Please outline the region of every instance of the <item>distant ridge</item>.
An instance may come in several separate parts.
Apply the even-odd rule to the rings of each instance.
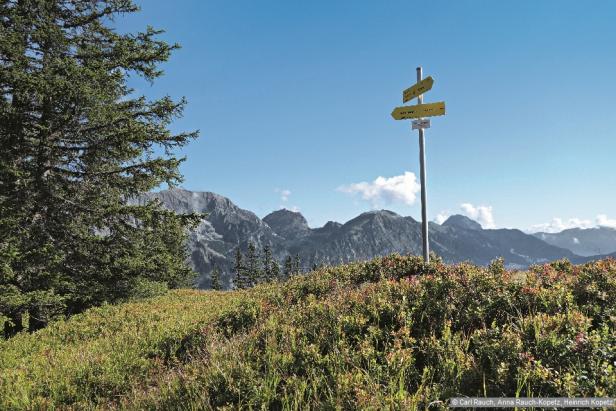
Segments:
[[[341,263],[369,259],[394,253],[420,255],[421,251],[421,224],[411,217],[404,217],[388,210],[378,210],[365,212],[343,224],[331,221],[319,228],[310,228],[301,213],[283,209],[275,211],[261,219],[252,212],[238,207],[226,197],[210,192],[193,192],[182,188],[146,194],[143,198],[158,198],[164,206],[179,213],[196,212],[208,213],[207,219],[190,234],[189,244],[191,263],[200,276],[198,286],[209,289],[211,272],[214,266],[221,268],[223,285],[227,288],[232,285],[231,276],[235,252],[238,248],[244,253],[249,242],[254,243],[258,250],[269,244],[275,258],[281,261],[287,256],[298,254],[306,271],[316,264],[336,265]],[[441,225],[431,222],[429,226],[431,250],[437,253],[447,263],[466,261],[484,265],[496,258],[503,257],[508,268],[521,268],[567,257],[573,262],[582,262],[593,258],[579,256],[567,249],[548,243],[536,235],[529,235],[519,230],[505,229],[484,230],[479,223],[465,216],[453,215]]]
[[[595,255],[608,254],[616,252],[616,229],[602,226],[598,227],[585,229],[579,228],[566,229],[558,233],[551,233],[539,232],[532,235],[548,243],[559,247],[566,248],[579,255],[584,256],[591,256]]]
[[[466,229],[477,230],[481,230],[482,226],[477,222],[465,216],[459,215],[453,215],[448,218],[445,222],[443,222],[442,226],[449,226],[462,228]]]

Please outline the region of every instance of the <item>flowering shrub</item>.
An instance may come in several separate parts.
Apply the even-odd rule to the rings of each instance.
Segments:
[[[63,390],[49,389],[48,405],[80,405],[140,409],[210,409],[219,407],[265,409],[405,409],[446,408],[452,396],[607,396],[616,393],[616,260],[604,260],[576,267],[564,261],[533,267],[527,272],[507,272],[500,260],[485,268],[469,264],[445,265],[438,261],[425,266],[419,258],[394,255],[365,262],[320,269],[308,275],[294,277],[285,283],[260,285],[248,291],[216,293],[211,306],[204,305],[201,319],[177,335],[179,343],[158,351],[149,348],[142,364],[140,377],[131,371],[125,385],[112,390],[92,380],[84,387],[74,377],[66,386],[72,388],[71,396],[55,394]],[[26,398],[50,383],[33,377],[29,391],[21,392]],[[0,387],[0,397],[15,388],[10,382]],[[114,349],[120,354],[125,347],[118,342]],[[202,292],[200,298],[207,299],[211,292]]]

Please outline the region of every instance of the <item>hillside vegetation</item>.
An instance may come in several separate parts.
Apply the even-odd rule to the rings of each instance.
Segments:
[[[616,392],[616,260],[610,259],[578,266],[561,261],[522,272],[507,272],[498,260],[485,269],[470,264],[446,265],[436,262],[425,267],[419,258],[395,256],[324,269],[280,283],[263,284],[250,290],[229,292],[175,291],[161,297],[121,305],[95,308],[33,334],[21,334],[0,344],[0,409],[102,408],[135,409],[211,409],[216,407],[266,409],[380,409],[445,408],[451,396],[613,396]]]

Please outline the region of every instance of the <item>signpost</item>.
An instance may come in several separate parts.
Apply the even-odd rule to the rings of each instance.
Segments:
[[[418,82],[418,83],[403,91],[403,103],[407,102],[430,90],[434,82],[433,77],[429,76],[424,79]]]
[[[431,89],[434,81],[430,76],[422,80],[422,67],[417,67],[417,83],[409,88],[403,91],[403,104],[414,98],[418,99],[418,105],[397,107],[391,113],[392,117],[397,120],[412,119],[418,119],[412,122],[412,130],[417,129],[419,133],[420,163],[421,196],[422,210],[422,245],[424,262],[429,264],[429,240],[428,235],[427,202],[426,171],[425,160],[425,129],[430,128],[430,120],[422,117],[428,117],[445,115],[445,102],[423,104],[423,94]]]
[[[445,115],[445,102],[437,102],[437,103],[421,104],[416,105],[412,106],[406,106],[398,107],[393,110],[391,114],[393,118],[397,120],[408,119]],[[423,96],[419,96],[420,100]]]

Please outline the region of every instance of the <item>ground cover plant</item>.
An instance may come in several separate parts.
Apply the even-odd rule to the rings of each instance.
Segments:
[[[616,391],[616,261],[611,259],[575,266],[563,260],[522,272],[505,271],[501,260],[482,268],[470,264],[444,265],[437,261],[425,266],[419,258],[395,255],[366,262],[326,268],[279,283],[268,283],[241,292],[177,292],[142,302],[94,310],[29,336],[22,335],[1,344],[0,396],[3,408],[54,407],[140,409],[382,409],[445,408],[451,396],[613,396]],[[91,330],[77,343],[69,339],[70,330],[82,328]],[[127,316],[134,326],[106,327]],[[188,318],[182,327],[176,327],[174,318]],[[63,358],[60,369],[54,358]],[[140,335],[152,327],[156,332]]]
[[[68,320],[55,322],[45,329],[33,334],[22,333],[8,340],[0,340],[0,409],[43,409],[69,405],[79,409],[98,405],[102,407],[120,395],[127,395],[132,387],[144,381],[162,369],[172,367],[182,359],[183,341],[191,335],[199,335],[202,327],[240,299],[243,293],[202,292],[194,290],[176,290],[161,297],[117,305],[110,305],[91,309],[86,313],[74,316]]]

